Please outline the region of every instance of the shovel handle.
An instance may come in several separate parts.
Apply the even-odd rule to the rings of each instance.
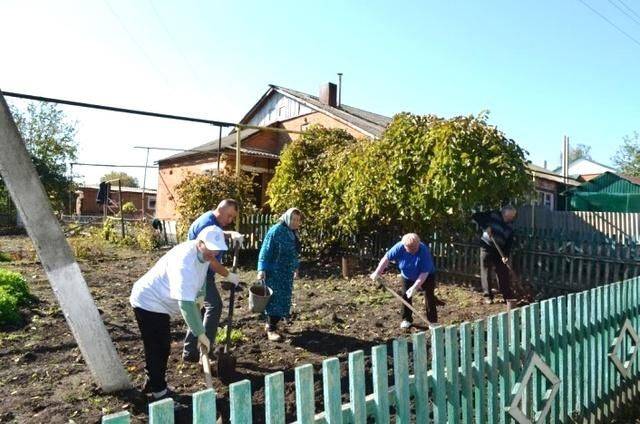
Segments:
[[[409,303],[401,296],[385,284],[383,279],[380,277],[377,282],[382,286],[388,291],[397,299],[414,313],[423,321],[428,325],[432,325],[427,318],[419,312]]]
[[[200,349],[201,359],[203,370],[205,377],[205,381],[207,388],[213,388],[213,384],[210,363],[208,355],[204,347],[201,346]]]

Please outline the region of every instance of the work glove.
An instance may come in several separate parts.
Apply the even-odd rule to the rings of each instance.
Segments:
[[[410,299],[412,299],[411,298],[415,292],[419,290],[421,286],[417,283],[416,283],[410,287],[405,293],[407,298]]]
[[[242,244],[244,240],[244,235],[236,231],[225,231],[225,234],[229,235],[234,245],[237,243]]]
[[[205,353],[208,353],[210,349],[210,342],[208,338],[205,333],[203,333],[198,336],[198,343],[201,348],[201,349],[205,351]]]
[[[502,261],[505,265],[508,265],[510,261],[508,257],[504,257],[503,256]]]
[[[266,279],[266,275],[265,271],[258,271],[257,276],[257,280],[262,281],[264,281]]]
[[[230,272],[226,278],[227,281],[233,284],[237,287],[239,283],[239,278],[238,274],[231,272]]]
[[[195,302],[198,309],[199,310],[201,310],[204,306],[204,296],[198,296]]]

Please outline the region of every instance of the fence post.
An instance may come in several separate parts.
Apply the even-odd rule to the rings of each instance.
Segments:
[[[485,366],[485,333],[484,326],[485,320],[479,320],[473,323],[473,339],[475,375],[474,381],[475,391],[474,395],[475,403],[475,422],[480,423],[486,422],[486,403],[487,395],[486,391]],[[432,340],[432,346],[435,346],[434,342]]]
[[[297,417],[297,423],[302,424],[313,424],[315,412],[314,387],[313,368],[311,364],[296,367],[295,372],[296,405]]]
[[[415,400],[416,422],[428,422],[429,416],[429,382],[427,366],[426,337],[425,332],[416,333],[412,336],[413,352],[413,370],[415,378]]]
[[[376,423],[381,424],[388,424],[390,420],[389,413],[388,375],[387,364],[387,345],[380,345],[372,348],[372,363],[373,385],[374,397],[376,416]]]
[[[216,420],[216,406],[215,391],[211,388],[206,390],[200,391],[194,394],[192,398],[192,404],[193,424],[202,424],[209,423]]]
[[[351,413],[352,413],[354,423],[366,423],[366,402],[364,366],[364,354],[362,350],[358,350],[350,353],[348,358],[349,372],[349,386]],[[408,376],[407,378],[407,385],[408,383]]]
[[[230,406],[230,418],[232,424],[244,424],[252,422],[251,385],[247,379],[239,382],[234,383],[229,386]]]
[[[432,368],[435,398],[434,405],[434,424],[445,424],[447,421],[446,404],[447,386],[445,378],[445,364],[444,341],[444,327],[440,326],[435,328],[431,331],[432,361]]]
[[[285,411],[284,388],[284,375],[281,371],[267,375],[265,378],[265,424],[285,424]]]
[[[407,341],[404,339],[395,339],[393,343],[394,384],[395,384],[396,403],[397,423],[406,424],[410,424],[410,398],[409,383],[408,360],[408,354]]]

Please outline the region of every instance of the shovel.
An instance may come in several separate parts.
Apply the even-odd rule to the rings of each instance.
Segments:
[[[419,312],[409,303],[401,296],[392,289],[387,286],[384,282],[382,278],[380,278],[376,281],[384,288],[388,291],[397,299],[408,308],[430,327],[431,324],[427,318]]]
[[[210,363],[208,353],[205,348],[201,346],[200,348],[201,358],[202,365],[205,376],[205,381],[207,388],[213,388],[212,376],[211,371]]]
[[[229,310],[226,331],[226,338],[224,348],[217,351],[217,374],[219,379],[226,384],[232,380],[235,374],[236,359],[230,352],[230,346],[233,314],[235,301],[235,295],[236,287],[234,284],[230,284],[230,291]],[[238,254],[240,245],[237,242],[234,247],[234,253],[232,271],[234,274],[237,270],[237,266]]]
[[[506,255],[504,253],[502,249],[496,242],[493,236],[489,236],[495,248],[510,272],[512,279],[514,283],[514,286],[518,286],[519,290],[523,296],[523,297],[527,297],[526,290],[523,286],[522,282],[519,279]],[[507,303],[509,310],[511,305]],[[505,299],[505,302],[508,302],[508,299]]]

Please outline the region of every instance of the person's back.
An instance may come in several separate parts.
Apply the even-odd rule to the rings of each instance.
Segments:
[[[209,210],[201,215],[195,220],[191,224],[188,231],[188,240],[195,240],[202,229],[212,225],[220,226],[216,219],[213,211]]]

